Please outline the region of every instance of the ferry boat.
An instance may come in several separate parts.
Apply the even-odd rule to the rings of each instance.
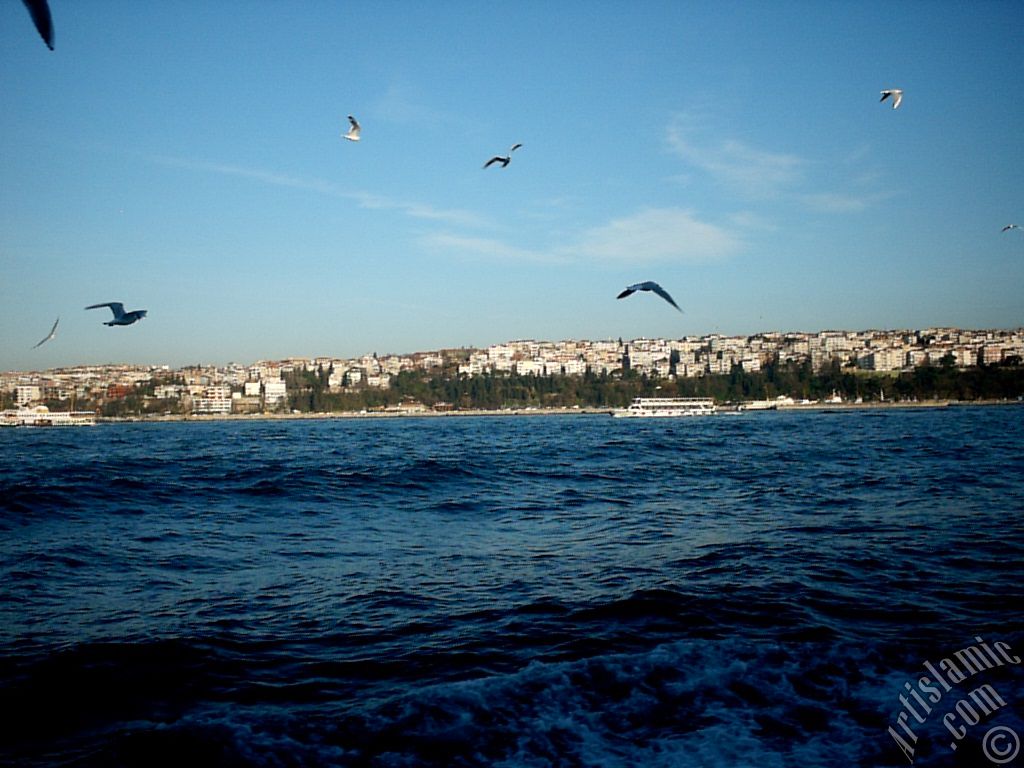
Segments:
[[[92,426],[96,424],[95,411],[50,411],[48,407],[41,405],[31,408],[24,408],[17,410],[6,410],[0,413],[0,426]]]
[[[617,409],[612,412],[613,417],[670,417],[714,415],[718,410],[712,398],[650,398],[640,397],[633,400],[629,407],[622,409]]]

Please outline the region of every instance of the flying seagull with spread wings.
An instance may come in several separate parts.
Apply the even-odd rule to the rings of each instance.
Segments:
[[[119,302],[110,302],[91,305],[86,307],[87,310],[96,308],[109,307],[114,315],[113,319],[103,325],[112,326],[124,326],[132,324],[144,318],[147,314],[147,310],[137,310],[125,312],[123,304]]]
[[[54,32],[51,14],[48,5],[47,0],[23,0],[24,4],[28,10],[35,26],[38,32],[50,50],[54,50]]]
[[[521,147],[521,143],[513,144],[506,155],[497,155],[489,159],[483,166],[484,170],[495,163],[500,163],[503,168],[509,165],[511,158],[511,153]]]
[[[1010,224],[1004,227],[1003,227],[1001,231],[1004,232],[1008,231],[1012,229],[1021,229],[1020,225],[1014,224]]]
[[[360,140],[361,127],[357,120],[352,115],[348,115],[347,117],[351,127],[347,133],[342,135],[345,139],[356,142]]]
[[[55,337],[60,318],[58,317],[50,331],[48,335],[32,347],[33,349],[37,348]]]
[[[882,95],[880,101],[884,101],[891,96],[893,100],[892,106],[894,110],[899,107],[902,99],[903,93],[902,89],[889,89],[880,91]]]
[[[627,287],[615,298],[621,299],[629,296],[637,291],[650,291],[655,293],[666,301],[679,311],[683,312],[669,294],[658,283],[651,281],[644,281]]]

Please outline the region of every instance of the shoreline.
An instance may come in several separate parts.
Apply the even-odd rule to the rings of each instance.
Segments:
[[[475,409],[444,411],[358,411],[295,413],[152,415],[113,417],[97,417],[97,423],[143,423],[242,421],[407,418],[521,417],[563,415],[610,415],[616,409],[609,407],[588,407],[546,408],[537,407],[502,409]],[[719,413],[756,414],[766,412],[803,411],[829,412],[871,410],[894,410],[928,408],[1000,406],[1024,405],[1021,400],[981,400],[969,401],[947,400],[927,400],[910,402],[860,403],[816,403],[785,405],[777,408],[737,411],[729,408]]]

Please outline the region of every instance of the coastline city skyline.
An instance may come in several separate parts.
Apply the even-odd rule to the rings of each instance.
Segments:
[[[42,371],[0,371],[0,394],[15,394],[19,405],[50,398],[64,400],[104,390],[122,396],[139,384],[172,378],[181,379],[180,384],[165,384],[156,397],[204,396],[208,387],[218,388],[217,399],[230,400],[233,388],[247,395],[285,399],[284,376],[299,371],[323,371],[330,391],[390,388],[392,377],[406,371],[446,372],[452,376],[502,375],[574,376],[621,373],[624,367],[653,377],[687,378],[728,374],[737,366],[747,373],[759,373],[767,363],[808,363],[815,373],[836,360],[844,368],[890,373],[907,371],[924,364],[950,364],[960,369],[978,365],[1019,364],[1024,360],[1024,329],[970,329],[935,327],[922,329],[825,330],[814,332],[768,332],[743,336],[712,334],[699,337],[584,340],[513,340],[484,347],[455,347],[399,354],[374,352],[355,357],[313,356],[225,363],[197,363],[184,366],[120,363],[71,365]]]

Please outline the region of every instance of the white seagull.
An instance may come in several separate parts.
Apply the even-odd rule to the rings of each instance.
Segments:
[[[35,345],[34,344],[33,349],[40,347],[41,345],[54,338],[56,333],[60,318],[58,317],[50,331],[49,334]]]
[[[1012,229],[1020,229],[1020,226],[1016,224],[1010,224],[1004,227],[1003,227],[1001,231],[1005,232]]]
[[[651,281],[645,281],[627,287],[615,298],[621,299],[629,296],[637,291],[649,291],[653,292],[665,300],[680,312],[683,312],[669,294],[658,283]]]
[[[86,310],[104,307],[110,307],[114,317],[112,321],[104,323],[104,325],[111,326],[123,326],[132,324],[144,318],[147,314],[147,310],[137,310],[125,312],[123,304],[119,302],[110,302],[91,305],[86,307]]]
[[[521,147],[522,143],[516,143],[510,147],[508,154],[503,156],[497,155],[489,159],[483,166],[484,170],[494,163],[500,163],[503,168],[509,165],[511,158],[511,153]]]
[[[890,89],[886,90],[881,90],[882,95],[880,101],[884,101],[891,96],[893,100],[892,108],[895,109],[899,107],[902,99],[903,93],[902,89]]]
[[[352,141],[360,141],[360,135],[361,127],[358,121],[351,115],[347,115],[351,127],[346,134],[342,134],[343,138]]]

